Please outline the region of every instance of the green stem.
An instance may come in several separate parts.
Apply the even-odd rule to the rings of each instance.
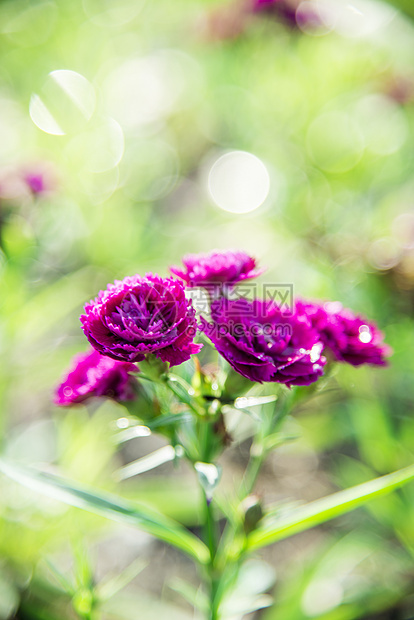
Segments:
[[[211,500],[204,493],[205,501],[205,536],[208,547],[210,551],[210,561],[207,568],[208,572],[209,585],[210,603],[207,620],[218,620],[218,609],[217,592],[219,584],[219,580],[216,575],[215,560],[217,549],[218,538],[217,533],[217,524],[215,520],[213,508]]]
[[[203,462],[207,463],[210,461],[211,445],[211,421],[203,417],[198,420],[199,430],[200,459]]]
[[[211,500],[210,501],[205,494],[205,504],[206,508],[205,515],[205,519],[206,540],[210,553],[211,560],[209,565],[213,566],[215,558],[217,543],[217,539],[214,515]]]
[[[210,610],[209,611],[209,615],[208,620],[218,620],[218,610],[216,605],[214,601],[215,597],[216,589],[212,590],[212,598],[213,598]]]
[[[191,397],[185,389],[181,385],[181,389],[177,389],[177,386],[175,385],[175,381],[167,377],[164,383],[167,387],[180,401],[185,403],[192,411],[198,415],[200,415],[200,411],[193,403]]]
[[[270,417],[264,419],[258,433],[254,439],[250,453],[250,457],[243,479],[241,488],[242,498],[248,496],[253,490],[262,465],[267,456],[268,452],[265,447],[265,442],[268,436],[277,431],[282,425],[290,410],[290,399],[288,394],[282,402],[282,405],[277,416],[274,412]]]
[[[277,416],[273,410],[272,415],[264,418],[254,438],[250,453],[250,457],[240,486],[239,495],[239,501],[241,502],[253,492],[260,471],[269,451],[265,446],[267,437],[279,429],[290,410],[289,404],[285,398]],[[230,547],[238,531],[233,531],[229,523],[227,523],[221,541],[218,553],[217,564],[221,567],[225,565],[226,561],[226,548]],[[241,561],[245,550],[241,547],[239,559]]]
[[[251,494],[256,483],[262,464],[266,457],[266,453],[263,447],[263,445],[254,443],[251,451],[252,453],[246,469],[241,486],[242,498],[246,497]],[[254,452],[257,450],[257,453]]]

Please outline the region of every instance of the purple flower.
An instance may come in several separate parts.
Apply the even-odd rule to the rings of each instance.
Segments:
[[[87,352],[79,354],[74,357],[71,369],[57,389],[55,394],[54,403],[60,406],[66,406],[79,403],[93,396],[97,397],[102,396],[109,397],[119,401],[133,400],[136,394],[134,388],[137,383],[135,378],[128,373],[138,371],[137,367],[133,364],[125,362],[118,362],[101,355],[93,349]]]
[[[29,188],[33,194],[39,194],[43,193],[46,189],[45,181],[43,174],[39,173],[27,173],[24,178],[24,180]]]
[[[259,276],[264,270],[256,269],[256,260],[243,251],[222,251],[216,250],[206,254],[192,254],[186,255],[183,259],[185,270],[183,270],[178,267],[171,267],[170,270],[173,274],[183,279],[189,287],[210,285],[211,286],[223,284],[235,284],[241,281]]]
[[[259,10],[273,5],[280,0],[253,0],[253,9],[255,10]]]
[[[17,171],[20,179],[24,182],[27,187],[34,196],[50,193],[53,189],[56,183],[56,174],[54,168],[50,162],[43,162],[25,166],[18,171]]]
[[[355,315],[351,310],[344,308],[337,302],[331,302],[323,305],[299,301],[295,304],[297,310],[306,314],[311,322],[313,327],[319,331],[324,345],[331,350],[335,359],[356,366],[363,364],[381,365],[382,366],[387,364],[385,357],[391,353],[391,349],[383,341],[383,334],[373,322],[367,321],[364,317]]]
[[[219,352],[237,372],[250,380],[260,382],[278,382],[288,385],[308,385],[316,381],[323,373],[323,367],[327,361],[320,355],[323,347],[318,331],[312,327],[311,323],[304,312],[296,312],[292,315],[287,315],[277,305],[270,301],[240,299],[233,302],[222,298],[212,303],[212,323],[202,320],[202,329],[216,347]]]
[[[251,11],[258,13],[262,12],[269,15],[273,15],[282,20],[287,25],[293,28],[300,27],[313,28],[317,28],[322,25],[320,16],[314,6],[309,2],[301,2],[297,0],[251,0]]]
[[[173,366],[188,360],[193,353],[198,353],[202,345],[193,344],[193,338],[196,332],[195,310],[186,298],[184,285],[179,281],[172,278],[164,278],[151,274],[147,274],[143,277],[136,275],[108,285],[106,291],[101,291],[96,299],[85,306],[85,314],[80,317],[83,330],[92,346],[102,354],[121,361],[135,362],[144,361],[146,354],[153,354],[164,362],[168,362]]]

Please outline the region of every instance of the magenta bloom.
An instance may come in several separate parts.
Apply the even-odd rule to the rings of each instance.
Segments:
[[[288,386],[297,385],[308,385],[316,381],[323,373],[323,367],[327,361],[321,355],[323,345],[318,332],[304,313],[298,312],[288,316],[273,302],[259,300],[249,301],[245,299],[232,301],[223,298],[212,303],[212,322],[202,321],[202,329],[216,347],[219,352],[236,371],[252,381],[284,383]]]
[[[253,0],[253,9],[255,10],[259,10],[273,5],[277,3],[279,0]]]
[[[28,173],[24,175],[24,179],[31,192],[36,195],[45,192],[47,188],[45,182],[44,175],[41,173]]]
[[[171,267],[170,270],[173,274],[183,279],[188,287],[201,286],[216,286],[222,284],[235,284],[244,280],[253,278],[259,276],[264,270],[256,269],[256,260],[244,252],[240,251],[220,251],[216,250],[206,254],[191,254],[187,255],[183,258],[184,270],[177,267]]]
[[[98,397],[103,396],[119,401],[131,400],[135,398],[134,386],[138,384],[136,379],[128,373],[139,371],[134,364],[123,362],[118,362],[101,355],[93,349],[87,352],[79,354],[74,357],[71,369],[57,389],[55,394],[54,403],[60,406],[65,406],[80,403],[92,396]]]
[[[391,349],[383,342],[383,334],[374,323],[354,314],[351,310],[344,308],[337,302],[322,305],[305,302],[296,302],[296,308],[307,315],[314,328],[320,332],[322,341],[332,352],[335,360],[349,363],[354,366],[358,366],[362,364],[386,365],[386,357],[391,353]]]
[[[56,182],[56,176],[54,168],[50,162],[40,162],[25,166],[17,172],[21,180],[25,183],[27,187],[34,196],[41,196],[39,195],[50,193],[55,186]]]
[[[189,359],[191,354],[198,353],[202,345],[193,344],[193,338],[196,332],[195,311],[190,301],[186,299],[184,286],[180,281],[151,274],[147,274],[143,277],[136,275],[108,285],[106,290],[100,292],[97,298],[85,306],[85,314],[80,317],[83,330],[92,346],[102,354],[120,361],[136,362],[143,361],[147,354],[154,354],[164,362],[168,362],[172,365],[177,365]]]

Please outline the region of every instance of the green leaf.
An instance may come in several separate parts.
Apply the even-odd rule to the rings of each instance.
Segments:
[[[132,425],[129,427],[115,435],[114,439],[114,443],[119,444],[138,438],[147,437],[151,435],[151,431],[149,427],[145,425]]]
[[[68,481],[53,475],[10,463],[0,458],[0,471],[12,479],[29,488],[72,506],[87,510],[113,520],[127,523],[135,526],[159,539],[176,547],[203,565],[209,561],[209,552],[205,544],[175,521],[148,507],[135,503],[128,502],[122,498],[106,493],[96,491],[79,484]]]
[[[123,480],[151,470],[161,465],[174,460],[178,456],[174,446],[168,445],[160,448],[155,451],[128,464],[119,469],[116,474],[116,480]]]
[[[138,558],[127,567],[121,574],[114,577],[109,580],[99,584],[96,588],[96,594],[99,601],[103,602],[111,599],[123,589],[147,566],[148,562],[142,558]]]
[[[270,565],[263,561],[251,559],[244,563],[240,569],[235,582],[225,594],[219,608],[223,618],[237,617],[241,617],[260,609],[270,606],[273,602],[272,597],[264,593],[274,585],[276,578],[275,570]]]
[[[204,592],[200,588],[196,589],[193,585],[179,578],[174,578],[168,585],[172,590],[180,594],[190,605],[204,613],[208,612],[209,606],[209,602],[208,598]]]
[[[152,420],[146,420],[141,424],[136,423],[136,420],[132,419],[127,419],[128,427],[116,434],[113,441],[117,444],[120,444],[133,439],[150,436],[153,430],[162,427],[174,425],[191,420],[193,414],[186,412],[180,413],[169,415],[161,415]]]
[[[180,413],[170,415],[166,415],[160,416],[150,421],[146,421],[145,424],[152,430],[156,429],[162,426],[172,425],[191,420],[193,414],[186,412]]]
[[[44,561],[49,570],[52,574],[56,580],[65,592],[71,596],[73,596],[75,591],[74,587],[49,559],[45,559]]]
[[[247,407],[259,406],[270,403],[274,402],[278,399],[278,395],[270,395],[266,396],[261,396],[257,397],[253,396],[244,396],[236,398],[234,402],[234,408],[239,409],[245,410],[249,408]]]
[[[282,515],[270,524],[262,526],[249,535],[247,541],[247,550],[257,549],[293,535],[346,513],[362,505],[368,501],[386,494],[414,479],[414,465],[406,468],[323,498],[297,508],[288,514]]]

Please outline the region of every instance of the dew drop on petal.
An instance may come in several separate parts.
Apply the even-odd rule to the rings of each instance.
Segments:
[[[363,343],[369,343],[372,339],[372,334],[370,329],[369,326],[365,325],[361,325],[359,328],[359,340]]]
[[[316,362],[319,358],[323,347],[323,343],[316,343],[312,348],[310,352],[310,357],[311,363],[312,363]]]

